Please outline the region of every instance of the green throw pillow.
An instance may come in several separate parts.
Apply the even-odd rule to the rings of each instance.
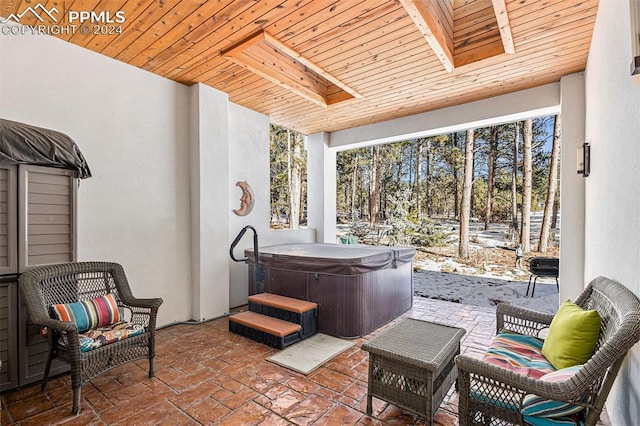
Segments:
[[[558,370],[587,362],[591,356],[597,343],[601,327],[601,318],[598,312],[594,310],[587,311],[567,300],[560,307],[552,321],[542,348],[542,353],[553,366]]]

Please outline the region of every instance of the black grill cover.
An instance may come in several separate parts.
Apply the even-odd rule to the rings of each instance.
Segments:
[[[532,274],[540,276],[554,277],[558,277],[559,273],[559,258],[536,257],[530,259],[529,262],[530,265],[529,269]]]
[[[85,159],[75,143],[70,137],[62,133],[54,131],[4,119],[0,119],[0,164],[27,164],[70,169],[76,170],[80,179],[91,177],[91,173]]]

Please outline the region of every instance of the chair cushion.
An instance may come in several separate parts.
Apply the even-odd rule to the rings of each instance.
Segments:
[[[558,370],[587,362],[593,353],[598,340],[601,328],[601,318],[598,312],[594,310],[584,310],[579,306],[569,301],[565,301],[561,306],[551,322],[548,333],[542,348],[542,353],[551,364]]]
[[[534,394],[526,394],[522,404],[521,413],[526,416],[546,417],[553,418],[563,417],[578,413],[585,408],[566,402],[546,399]],[[559,382],[568,380],[576,374],[583,365],[577,365],[546,374],[540,378],[541,381],[552,382]]]
[[[124,339],[142,334],[146,329],[141,325],[124,322],[120,322],[106,326],[100,327],[84,332],[86,333],[79,334],[80,346],[80,352],[87,352],[95,349]]]
[[[122,321],[122,315],[118,308],[115,298],[111,293],[106,295],[96,298],[90,300],[64,304],[57,304],[52,306],[51,310],[54,318],[63,321],[70,321],[75,323],[80,333],[99,327],[116,323]]]
[[[520,374],[526,375],[535,378],[539,378],[548,373],[555,371],[555,369],[541,353],[543,342],[535,337],[505,332],[497,335],[484,356],[484,360],[492,364],[502,367]]]
[[[581,366],[576,366],[569,369],[557,371],[542,354],[543,341],[534,337],[505,331],[498,334],[483,357],[485,361],[517,373],[529,376],[533,378],[548,381],[560,381],[569,379]],[[573,425],[580,424],[577,420],[576,414],[570,414],[581,410],[581,407],[555,401],[544,400],[536,395],[526,395],[522,407],[516,406],[514,396],[498,385],[494,386],[478,383],[473,383],[471,391],[471,396],[476,399],[500,407],[516,411],[520,410],[528,423],[535,426],[548,426],[569,424]],[[554,409],[557,417],[542,417],[546,408],[549,416]],[[550,403],[559,403],[555,407],[551,407]],[[566,405],[561,408],[559,404]]]
[[[561,426],[565,425],[578,426],[584,426],[584,422],[575,416],[564,417],[558,418],[549,418],[530,416],[523,416],[526,423],[532,426]]]

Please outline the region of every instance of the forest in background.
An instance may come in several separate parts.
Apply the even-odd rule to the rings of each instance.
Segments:
[[[488,231],[493,223],[508,223],[514,247],[519,243],[525,253],[534,249],[544,253],[553,244],[559,207],[558,169],[560,148],[559,117],[550,116],[425,138],[339,152],[337,156],[337,223],[349,224],[348,233],[363,242],[384,243],[392,245],[434,246],[444,242],[438,225],[443,219],[460,222],[459,241],[459,257],[468,257],[469,225],[470,221],[480,221]],[[306,220],[306,159],[302,135],[273,125],[271,131],[271,190],[272,224],[276,227],[297,227]],[[533,211],[544,212],[538,247],[531,247],[529,219]]]

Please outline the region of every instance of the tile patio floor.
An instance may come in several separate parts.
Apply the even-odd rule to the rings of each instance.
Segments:
[[[228,425],[422,425],[424,421],[402,412],[396,407],[374,398],[373,417],[366,416],[368,354],[360,349],[362,343],[391,326],[395,321],[362,338],[354,340],[356,344],[307,377],[264,360],[276,350],[228,332],[228,322],[226,318],[199,325],[176,325],[159,330],[157,336],[156,378],[147,378],[147,361],[141,361],[118,367],[96,378],[82,389],[81,412],[79,416],[71,416],[71,394],[69,377],[65,375],[50,382],[46,393],[39,394],[39,384],[1,395],[0,425],[39,425],[54,424],[77,425],[127,424],[134,425],[194,425],[205,424]],[[481,353],[495,332],[495,309],[470,306],[415,297],[413,308],[403,316],[436,321],[465,328],[467,332],[462,342],[462,352]],[[457,395],[452,389],[435,417],[434,424],[442,426],[457,425]],[[604,413],[600,425],[610,425]]]

